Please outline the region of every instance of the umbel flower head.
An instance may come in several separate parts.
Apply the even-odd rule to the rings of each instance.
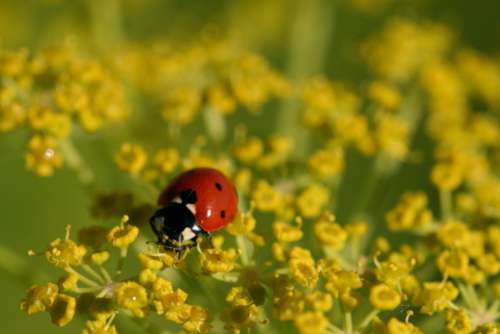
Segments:
[[[99,53],[78,49],[70,44],[35,51],[0,49],[0,133],[23,143],[26,168],[41,177],[56,175],[64,167],[75,173],[87,193],[94,197],[85,226],[73,237],[68,226],[65,236],[48,242],[38,255],[61,275],[29,286],[19,306],[29,315],[45,313],[57,327],[84,320],[83,334],[112,334],[133,332],[232,333],[261,333],[346,334],[496,333],[499,329],[500,215],[500,62],[497,56],[464,45],[452,28],[434,20],[415,21],[405,15],[385,16],[409,5],[390,0],[354,0],[335,3],[335,11],[346,15],[359,30],[349,38],[361,48],[347,48],[350,53],[327,66],[348,57],[351,63],[333,80],[326,75],[304,76],[317,68],[321,54],[330,54],[324,22],[332,23],[326,2],[305,1],[291,29],[286,29],[287,4],[262,1],[252,3],[252,10],[235,3],[219,12],[223,21],[243,23],[252,18],[252,35],[261,36],[263,27],[269,42],[277,34],[266,34],[271,25],[254,22],[254,12],[271,14],[273,25],[291,33],[290,81],[284,77],[264,58],[239,46],[234,35],[225,39],[210,28],[189,42],[182,36],[171,43],[141,44],[138,34],[132,46],[125,37]],[[215,207],[212,202],[223,198],[222,186],[216,181],[195,189],[182,183],[178,195],[160,206],[182,207],[186,218],[175,216],[148,223],[159,209],[158,198],[181,173],[200,167],[219,169],[236,189],[239,210],[231,223],[225,201]],[[112,8],[128,13],[126,2],[99,12],[100,3],[92,3],[89,14],[119,16]],[[166,240],[161,232],[176,230],[179,240]],[[119,32],[111,22],[103,41]],[[202,218],[206,214],[220,230],[208,228]],[[349,70],[363,64],[361,74],[350,77]],[[421,18],[420,5],[409,11]],[[381,24],[372,32],[371,21]],[[311,41],[322,48],[308,48]]]

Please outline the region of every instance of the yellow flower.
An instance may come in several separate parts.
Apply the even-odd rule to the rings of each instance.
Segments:
[[[122,222],[120,226],[116,226],[109,231],[107,237],[108,242],[114,247],[123,249],[128,248],[130,244],[134,242],[138,236],[140,230],[135,226],[126,223],[128,220],[128,216],[124,216],[122,219]]]
[[[58,326],[62,327],[69,323],[73,318],[75,313],[76,307],[76,299],[70,296],[62,294],[58,294],[50,310],[51,321]]]
[[[431,315],[435,312],[439,312],[444,310],[448,308],[450,304],[458,295],[458,291],[455,287],[451,282],[427,282],[423,284],[423,288],[417,295],[414,302],[422,306],[421,311],[422,313]]]
[[[20,104],[14,101],[7,103],[3,106],[2,100],[3,94],[6,90],[0,90],[0,132],[5,132],[12,131],[23,123],[26,117],[26,111],[24,107]]]
[[[379,284],[372,287],[370,291],[370,301],[372,305],[376,308],[380,310],[391,310],[398,306],[401,302],[401,296],[397,291],[390,287],[384,284]]]
[[[74,289],[77,285],[79,278],[77,274],[73,272],[69,272],[67,276],[59,280],[58,284],[62,289],[62,290],[66,291]]]
[[[440,226],[437,232],[437,237],[440,242],[445,246],[451,248],[457,247],[462,248],[466,247],[469,242],[470,238],[470,231],[465,224],[459,221],[455,220],[447,220],[444,224]]]
[[[314,260],[310,257],[292,257],[289,261],[289,266],[292,277],[301,285],[308,288],[312,288],[316,286],[318,279],[318,272],[315,266]]]
[[[154,159],[154,164],[157,169],[162,173],[167,174],[173,172],[178,165],[180,161],[180,154],[176,149],[172,148],[162,149],[156,152]]]
[[[408,145],[409,127],[407,122],[400,118],[392,114],[385,112],[377,112],[375,120],[375,137],[377,146],[381,153],[394,160],[403,160],[408,155]]]
[[[192,305],[190,308],[190,313],[187,321],[183,323],[183,328],[190,333],[194,332],[201,333],[206,333],[210,330],[211,326],[209,320],[210,322],[210,317],[208,311],[200,306]]]
[[[143,268],[152,270],[156,271],[162,269],[163,265],[163,262],[146,254],[141,253],[137,255],[140,263]]]
[[[395,318],[391,318],[387,324],[387,334],[422,334],[422,331],[420,329],[409,322],[402,322],[398,320]]]
[[[228,232],[234,235],[245,235],[249,234],[254,230],[256,225],[256,221],[254,217],[251,212],[240,212],[236,217],[234,221],[229,225],[227,227]]]
[[[54,303],[58,294],[58,286],[52,283],[48,283],[44,285],[34,285],[27,290],[26,296],[21,302],[20,308],[24,311],[29,315],[44,311],[50,308]]]
[[[328,325],[328,321],[326,317],[320,312],[306,312],[297,315],[294,320],[294,323],[298,331],[303,334],[320,334],[325,332]]]
[[[119,169],[126,172],[133,174],[137,174],[143,169],[145,165],[147,160],[147,156],[144,150],[141,146],[133,144],[128,143],[124,143],[121,147],[119,153],[115,157],[115,161]]]
[[[491,253],[487,253],[487,254],[480,255],[476,260],[477,263],[480,269],[486,274],[492,276],[497,275],[500,270],[500,262],[496,257],[495,255]]]
[[[48,262],[55,266],[59,267],[64,268],[71,266],[77,266],[81,265],[84,256],[86,252],[86,248],[82,245],[78,245],[72,240],[69,239],[65,240],[57,239],[52,241],[47,249],[44,253],[45,257],[47,258]]]
[[[92,254],[91,253],[90,259],[92,262],[93,263],[97,265],[101,265],[108,261],[110,257],[110,253],[107,251],[102,251],[100,252],[96,252]]]
[[[387,213],[385,217],[389,227],[392,231],[409,230],[429,225],[432,221],[432,212],[427,207],[428,199],[424,192],[416,192],[414,193],[405,193],[396,207]]]
[[[323,266],[322,270],[323,274],[327,280],[325,287],[327,291],[331,293],[333,297],[337,298],[341,296],[341,295],[350,294],[352,290],[360,289],[363,285],[361,278],[357,272],[351,271],[346,271],[338,269],[336,265],[330,266],[325,267],[325,263],[323,261],[322,266]]]
[[[115,297],[117,305],[121,308],[131,311],[134,316],[139,317],[144,317],[146,308],[148,304],[148,298],[147,293],[144,287],[137,283],[132,281],[128,281],[119,284],[115,291]]]
[[[431,180],[440,190],[445,191],[451,191],[455,189],[462,183],[463,175],[462,171],[460,167],[454,164],[439,163],[433,167],[431,174]]]
[[[239,160],[244,163],[248,164],[254,162],[262,155],[263,151],[263,143],[259,138],[255,137],[251,137],[244,142],[234,147],[232,151],[234,156]]]
[[[233,270],[235,264],[234,262],[239,254],[235,249],[232,248],[227,250],[217,249],[208,249],[203,252],[200,259],[201,265],[203,270],[208,273],[224,273]]]
[[[61,167],[63,163],[63,159],[57,148],[57,144],[54,138],[50,137],[44,137],[39,135],[35,135],[30,140],[28,144],[28,151],[25,157],[27,168],[32,170],[39,176],[51,176],[54,172],[54,170]]]
[[[178,87],[169,91],[164,102],[163,112],[163,116],[166,121],[181,125],[187,124],[193,121],[194,118],[200,109],[201,99],[201,95],[198,89],[193,86],[186,86],[182,87]]]
[[[314,228],[314,233],[316,238],[322,245],[330,248],[333,250],[337,251],[342,249],[347,238],[347,232],[339,225],[333,222],[326,219],[321,219],[315,223]]]
[[[397,88],[390,84],[390,83],[378,81],[371,84],[368,89],[368,94],[370,98],[381,106],[390,110],[395,109],[399,106],[403,98]]]
[[[342,147],[331,147],[333,148],[324,149],[317,151],[310,156],[308,162],[311,172],[321,178],[326,178],[324,179],[332,178],[336,176],[342,171],[344,164],[344,153]]]
[[[449,309],[446,313],[446,326],[448,333],[453,334],[467,334],[471,332],[472,328],[471,321],[465,310],[461,309],[455,310]]]
[[[467,255],[462,251],[452,251],[446,250],[440,254],[437,260],[437,264],[439,269],[443,274],[458,278],[465,276],[467,272],[469,263],[469,259]]]
[[[294,139],[292,137],[281,135],[274,135],[269,139],[268,143],[270,148],[275,154],[282,155],[286,155],[291,152],[295,145]]]
[[[303,190],[296,200],[297,206],[303,217],[308,218],[313,218],[318,216],[321,212],[324,206],[329,202],[330,194],[327,188],[319,184],[312,184]]]
[[[310,293],[305,296],[307,302],[312,306],[315,311],[326,312],[330,310],[332,308],[333,302],[331,295],[328,293],[324,293],[319,291],[315,291]]]
[[[280,222],[275,222],[272,226],[274,235],[278,241],[282,243],[286,243],[295,242],[299,240],[303,237],[303,233],[300,227],[291,225],[291,224]]]
[[[255,209],[262,211],[274,211],[278,209],[283,203],[283,198],[281,194],[271,185],[267,181],[263,180],[259,180],[254,187],[251,196],[255,204]]]
[[[236,103],[235,99],[230,94],[224,86],[220,84],[218,84],[209,88],[208,93],[208,105],[216,111],[225,114],[229,114],[235,112]]]

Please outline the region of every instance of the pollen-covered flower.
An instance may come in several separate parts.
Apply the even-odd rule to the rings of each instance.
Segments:
[[[450,304],[458,295],[458,291],[455,287],[451,282],[426,282],[418,295],[415,298],[414,302],[422,306],[421,312],[427,314],[431,314],[442,311],[448,308]]]
[[[277,189],[264,180],[259,180],[254,187],[252,191],[252,198],[255,204],[255,209],[262,211],[274,211],[278,209],[283,203],[283,197],[277,190]]]
[[[301,192],[298,196],[296,202],[297,202],[297,206],[301,214],[304,218],[313,218],[318,216],[321,212],[321,211],[328,202],[330,197],[330,194],[327,188],[322,185],[318,184],[311,184]]]
[[[298,314],[294,320],[294,323],[299,332],[303,334],[319,334],[324,333],[328,325],[328,321],[326,317],[320,312],[307,312]]]
[[[58,326],[62,327],[69,323],[73,318],[75,314],[76,306],[76,300],[74,297],[62,294],[58,294],[53,304],[50,309],[50,314],[52,322]]]
[[[72,266],[79,266],[82,262],[83,258],[86,253],[86,248],[83,246],[76,243],[72,240],[69,239],[65,240],[57,239],[52,241],[47,249],[44,254],[48,262],[58,267],[64,268]]]
[[[299,226],[295,226],[287,223],[280,222],[276,222],[272,224],[273,232],[275,236],[278,241],[284,243],[288,243],[295,242],[299,240],[303,237],[303,233]]]
[[[401,296],[397,291],[390,287],[384,284],[379,284],[372,287],[370,291],[370,301],[372,305],[376,308],[380,310],[391,310],[398,306],[401,302]]]
[[[298,247],[294,247],[290,253],[289,267],[292,276],[296,282],[305,287],[311,288],[315,287],[319,278],[319,274],[314,260],[311,254],[308,250]]]
[[[259,138],[255,137],[251,137],[244,142],[238,145],[233,148],[233,153],[236,158],[242,162],[247,164],[251,163],[255,161],[262,155],[263,151],[263,143]]]
[[[333,250],[337,251],[342,249],[347,238],[347,232],[339,225],[334,222],[334,218],[328,218],[328,216],[319,219],[314,225],[314,233],[316,238],[320,243],[320,244],[329,248]]]
[[[453,310],[455,309],[448,309],[446,312],[446,327],[449,333],[454,334],[466,334],[471,332],[472,328],[472,324],[470,319],[465,310],[461,309]]]
[[[139,317],[144,317],[147,305],[148,305],[148,298],[146,289],[138,283],[131,281],[121,283],[116,289],[115,294],[116,303],[119,307],[128,310],[132,312],[134,316]]]
[[[386,220],[390,229],[395,231],[402,230],[409,230],[424,227],[432,222],[432,212],[427,207],[428,198],[423,192],[417,192],[415,193],[405,193],[396,207],[386,214]]]
[[[52,283],[48,283],[44,285],[34,285],[27,291],[26,296],[21,303],[21,310],[25,311],[29,315],[44,311],[50,308],[54,303],[58,294],[58,286]]]
[[[395,318],[392,318],[388,321],[387,326],[387,334],[422,334],[423,332],[417,327],[408,321],[402,322]]]
[[[234,260],[238,257],[239,253],[233,248],[226,250],[211,248],[213,249],[208,249],[203,252],[200,257],[200,262],[202,267],[205,272],[210,273],[224,273],[233,270],[235,265]]]
[[[125,249],[132,243],[135,241],[139,233],[139,229],[136,226],[126,223],[128,220],[128,216],[123,216],[121,225],[116,226],[109,231],[107,235],[107,240],[113,247]]]
[[[57,143],[54,138],[35,135],[30,140],[28,144],[28,151],[25,157],[27,168],[33,170],[38,176],[51,176],[57,168],[61,167],[63,163],[63,159],[61,153],[59,152]]]
[[[166,149],[162,149],[156,152],[154,159],[154,164],[157,169],[162,173],[167,174],[173,172],[180,162],[180,154],[176,149],[172,148],[168,148]]]
[[[119,169],[132,174],[136,174],[140,172],[144,167],[146,163],[147,159],[146,153],[142,147],[138,145],[129,143],[124,143],[121,147],[119,152],[115,157],[115,161]]]
[[[94,321],[87,321],[85,325],[85,327],[82,332],[82,334],[118,334],[118,333],[115,326],[107,324],[105,321],[96,320]]]
[[[339,175],[343,168],[344,164],[344,155],[342,147],[331,147],[333,148],[324,149],[317,151],[310,156],[308,161],[311,172],[321,178],[327,179]]]
[[[402,96],[396,87],[386,82],[373,82],[368,89],[368,94],[371,99],[378,104],[383,107],[391,110],[397,108],[400,104],[402,100]]]
[[[450,276],[458,278],[463,277],[467,274],[469,262],[468,256],[462,251],[450,251],[446,250],[439,255],[437,262],[438,267],[442,273]]]

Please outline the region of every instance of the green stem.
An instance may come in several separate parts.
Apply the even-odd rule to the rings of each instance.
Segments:
[[[442,218],[445,219],[450,218],[452,214],[452,205],[451,194],[449,191],[441,190],[439,191],[439,195],[441,210]]]
[[[361,322],[358,328],[361,329],[362,329],[368,326],[371,322],[378,314],[380,311],[375,309],[368,313],[367,315]]]
[[[80,281],[86,284],[90,287],[96,288],[100,288],[101,286],[101,285],[94,281],[88,278],[77,271],[70,267],[66,267],[64,270],[69,273],[73,273],[77,275],[79,280]]]
[[[352,334],[353,332],[352,316],[351,312],[344,312],[345,328],[345,333],[348,334]]]
[[[105,281],[101,275],[94,270],[88,265],[82,265],[82,269],[90,275],[94,277],[99,283],[103,284]]]
[[[297,6],[295,13],[295,18],[291,28],[289,53],[288,58],[288,77],[296,82],[318,73],[322,70],[325,61],[331,38],[334,22],[334,7],[335,1],[317,0],[302,0],[295,2]],[[299,123],[300,109],[297,101],[289,100],[285,100],[282,104],[278,115],[277,124],[277,132],[289,135],[296,139],[297,146],[296,152],[299,157],[306,154],[309,138],[308,134],[305,130]]]

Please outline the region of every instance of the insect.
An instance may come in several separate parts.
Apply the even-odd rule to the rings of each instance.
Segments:
[[[157,243],[169,250],[175,251],[178,255],[195,246],[200,237],[210,237],[212,232],[216,231],[228,225],[233,219],[237,212],[238,197],[235,187],[227,177],[216,169],[208,168],[196,168],[187,171],[174,178],[159,196],[158,203],[161,206],[150,219],[150,224],[158,239]]]

